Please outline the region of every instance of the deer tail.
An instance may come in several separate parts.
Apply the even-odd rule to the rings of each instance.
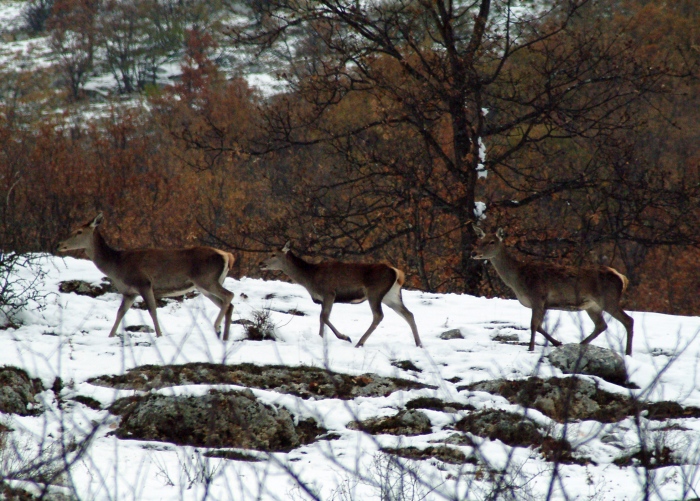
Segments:
[[[227,268],[227,276],[229,277],[236,278],[238,277],[234,276],[232,271],[237,259],[235,255],[229,252],[225,253]]]
[[[608,267],[607,269],[613,274],[617,276],[621,283],[621,293],[624,293],[628,287],[629,283],[629,281],[627,277],[616,270],[612,268]]]
[[[396,278],[395,282],[401,287],[404,285],[405,281],[405,275],[403,271],[399,269],[395,268],[391,267],[396,273]]]

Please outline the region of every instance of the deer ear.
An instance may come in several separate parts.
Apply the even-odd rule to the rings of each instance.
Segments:
[[[498,228],[496,232],[496,236],[502,241],[505,237],[505,230],[504,232],[503,228]]]
[[[483,238],[485,236],[485,232],[480,228],[474,224],[472,224],[472,227],[476,234],[479,238]]]
[[[289,241],[287,241],[281,251],[285,253],[289,252],[291,249],[291,242]]]
[[[101,212],[90,222],[89,226],[94,229],[95,228],[101,224],[103,220],[103,213]]]

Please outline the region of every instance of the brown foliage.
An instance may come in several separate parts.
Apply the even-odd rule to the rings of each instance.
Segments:
[[[389,52],[361,53],[352,72],[322,43],[303,48],[328,72],[312,71],[300,61],[289,70],[298,77],[290,91],[264,100],[241,79],[227,79],[209,56],[217,45],[207,33],[189,31],[181,79],[171,87],[149,90],[148,108],[116,106],[97,118],[80,120],[72,112],[45,114],[57,105],[46,76],[3,72],[0,118],[0,204],[3,249],[50,251],[69,228],[104,209],[107,237],[116,247],[173,246],[208,243],[237,251],[241,273],[256,276],[261,253],[292,238],[296,248],[315,257],[388,261],[407,271],[410,286],[432,291],[469,291],[492,295],[510,295],[493,271],[468,259],[472,237],[467,226],[477,200],[487,203],[485,226],[507,226],[509,242],[527,256],[573,264],[592,262],[612,265],[630,277],[627,308],[693,314],[700,308],[697,267],[700,260],[700,155],[697,15],[690,0],[662,4],[624,0],[615,12],[583,11],[562,31],[510,56],[493,82],[474,87],[474,78],[494,74],[499,37],[487,35],[464,63],[471,74],[452,74],[448,56],[417,39],[413,53],[400,46],[402,61]],[[75,19],[92,15],[89,0],[57,1],[51,30],[71,31]],[[478,178],[477,132],[485,140],[488,178]],[[317,23],[315,35],[328,40],[339,31]],[[79,21],[84,31],[83,55],[89,54],[90,22]],[[57,42],[56,52],[70,54],[70,46]],[[454,95],[457,75],[467,83]],[[66,58],[64,71],[79,71]],[[80,78],[70,92],[79,98]],[[574,95],[568,91],[572,85],[584,89]],[[61,6],[78,6],[61,14]],[[601,85],[587,85],[595,77]]]

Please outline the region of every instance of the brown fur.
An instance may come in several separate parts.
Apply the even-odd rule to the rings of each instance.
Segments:
[[[386,304],[400,315],[409,323],[417,346],[422,346],[413,316],[404,306],[401,296],[401,287],[406,279],[403,272],[385,264],[347,263],[332,261],[315,264],[307,262],[293,254],[287,244],[282,250],[274,251],[271,257],[260,265],[262,270],[281,270],[293,280],[306,288],[315,303],[322,304],[319,335],[322,337],[327,324],[339,339],[350,341],[350,338],[342,334],[331,324],[329,318],[333,303],[360,303],[368,300],[373,313],[373,322],[359,341],[356,346],[361,347],[383,318],[381,303]]]
[[[220,312],[214,324],[218,335],[221,323],[225,317],[224,340],[228,339],[232,309],[233,294],[221,285],[235,262],[235,257],[230,253],[209,247],[195,247],[180,249],[145,249],[117,250],[108,245],[98,229],[103,218],[101,212],[94,220],[74,230],[69,238],[58,244],[58,252],[82,249],[101,271],[111,278],[123,298],[115,323],[110,333],[110,337],[114,336],[123,317],[139,294],[143,297],[153,321],[157,336],[162,336],[157,318],[155,298],[180,295],[196,288],[220,308]]]
[[[502,280],[513,290],[521,304],[532,309],[530,351],[534,350],[535,332],[539,332],[555,345],[562,344],[543,330],[542,324],[546,311],[550,309],[574,311],[585,310],[595,324],[595,330],[581,342],[588,343],[608,328],[601,312],[607,312],[623,324],[627,333],[626,354],[632,355],[633,319],[622,310],[620,303],[622,293],[627,289],[628,279],[616,270],[606,266],[587,266],[575,267],[544,263],[521,262],[510,255],[502,241],[503,235],[502,230],[488,235],[475,226],[475,230],[481,237],[471,254],[473,258],[490,260]]]

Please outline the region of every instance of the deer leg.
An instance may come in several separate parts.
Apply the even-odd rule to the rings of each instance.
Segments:
[[[546,312],[546,308],[544,304],[537,305],[533,305],[532,309],[531,328],[531,338],[528,350],[530,351],[534,351],[536,331],[544,336],[553,346],[560,346],[562,343],[549,334],[543,329],[542,325]]]
[[[135,295],[123,295],[123,299],[121,304],[117,313],[117,317],[108,337],[114,337],[121,322],[124,316],[133,304],[137,296]]]
[[[228,341],[231,322],[234,308],[233,304],[229,304],[228,308],[227,308],[224,321],[225,323],[223,337],[223,341]]]
[[[581,344],[588,344],[592,341],[601,333],[607,329],[607,324],[604,319],[602,312],[602,310],[594,309],[585,310],[595,325],[593,332],[591,334],[581,341]]]
[[[543,329],[541,325],[538,327],[537,332],[538,332],[544,336],[553,346],[560,346],[563,344],[562,343],[548,333]]]
[[[373,316],[373,320],[369,328],[361,338],[356,345],[356,347],[361,347],[376,328],[383,318],[383,314],[381,304],[381,300],[374,299],[370,299],[370,306],[372,310]]]
[[[139,289],[139,293],[143,298],[148,308],[149,313],[152,319],[156,333],[156,337],[161,337],[162,333],[157,319],[157,305],[154,293],[152,288],[149,283],[148,287],[143,287]]]
[[[395,285],[381,301],[388,306],[407,321],[412,331],[416,345],[417,347],[422,347],[422,343],[418,334],[417,326],[416,326],[413,314],[407,309],[403,303],[401,295],[401,290],[399,287],[397,291],[394,290]]]
[[[232,313],[232,307],[231,303],[235,295],[219,284],[217,282],[213,287],[205,288],[200,284],[195,284],[199,291],[220,308],[220,311],[214,323],[214,326],[217,337],[221,337],[221,324],[225,316],[229,315],[229,321],[225,322],[223,341],[228,340],[230,327],[230,321],[229,308],[231,305],[231,315]]]
[[[625,313],[620,307],[606,310],[609,314],[622,323],[626,330],[627,334],[626,351],[625,350],[626,355],[632,355],[632,351],[633,329],[634,321],[632,317]]]
[[[324,330],[324,326],[328,325],[335,334],[337,338],[350,342],[352,342],[348,336],[342,334],[331,324],[330,319],[330,315],[333,303],[334,303],[335,295],[330,295],[323,298],[322,309],[320,320],[320,328],[319,335],[323,338]]]

